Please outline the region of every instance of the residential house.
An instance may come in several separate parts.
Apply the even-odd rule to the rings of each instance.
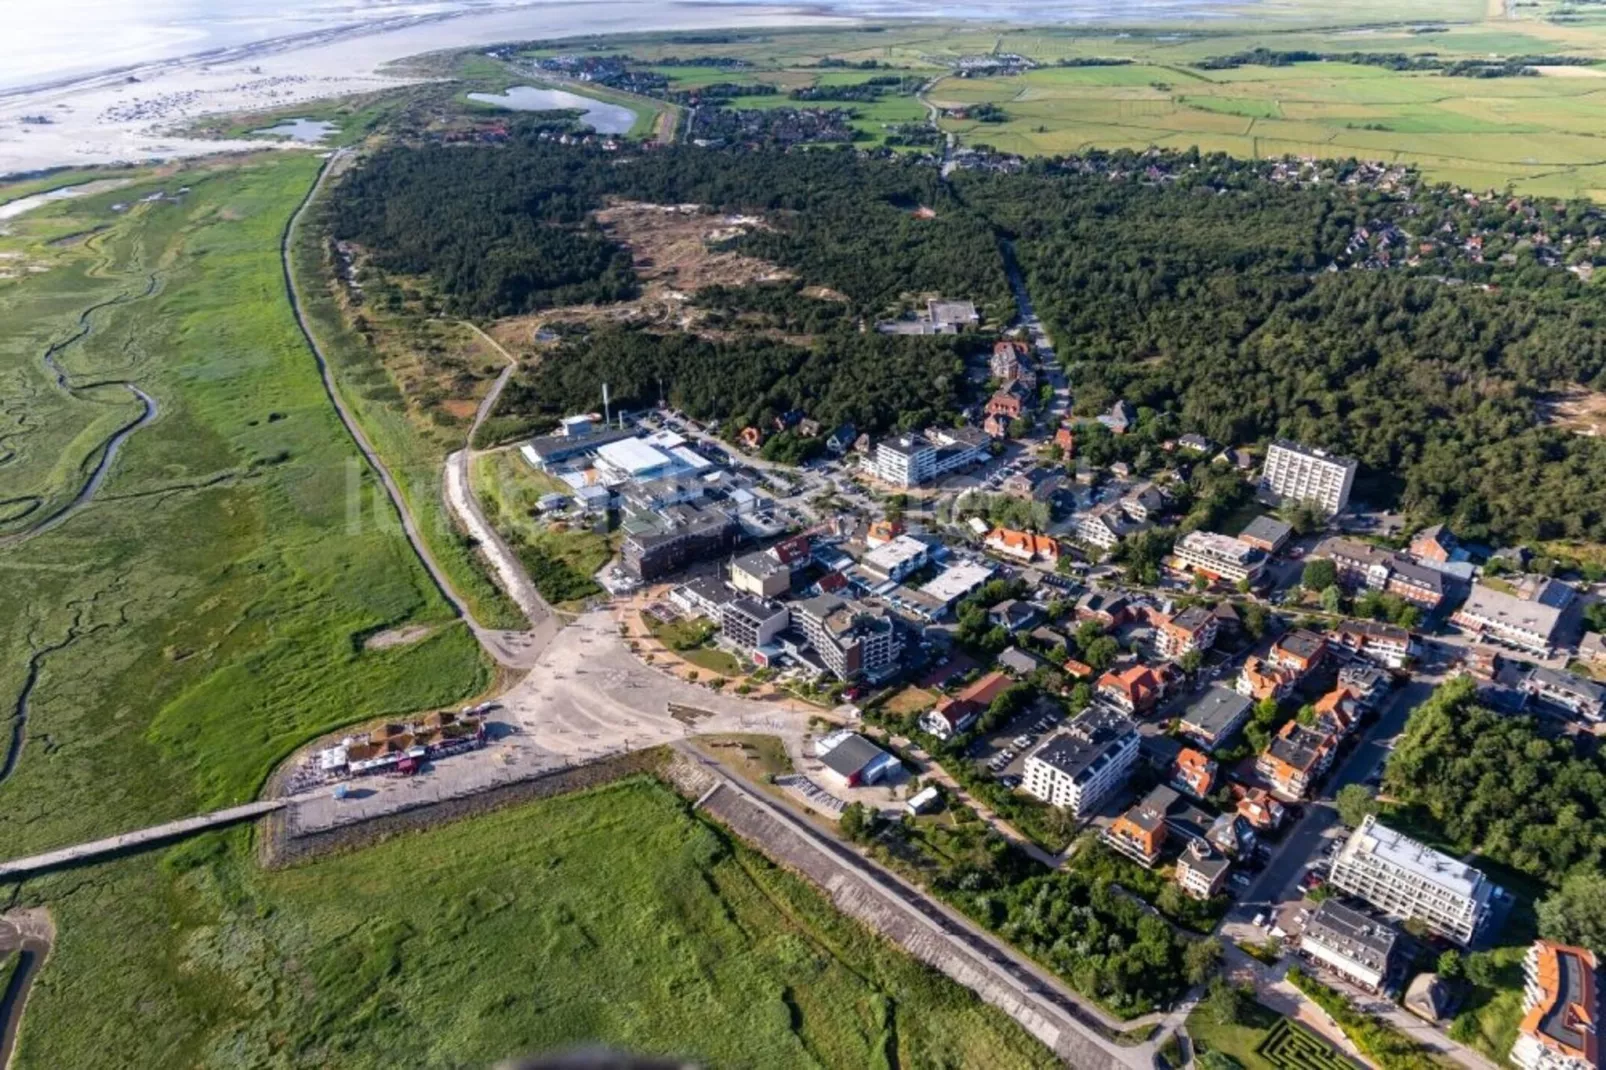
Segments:
[[[1092,587],[1080,597],[1076,603],[1075,614],[1078,621],[1096,621],[1106,630],[1120,627],[1131,619],[1132,611],[1130,602],[1125,594]]]
[[[1204,754],[1191,748],[1183,748],[1179,753],[1169,772],[1169,784],[1180,791],[1200,799],[1208,798],[1216,783],[1217,763]]]
[[[1251,787],[1242,791],[1237,800],[1236,813],[1247,820],[1254,829],[1265,832],[1275,831],[1281,824],[1285,816],[1285,811],[1282,803],[1264,789]]]
[[[1096,547],[1107,550],[1113,549],[1121,540],[1148,527],[1145,523],[1133,520],[1124,510],[1120,501],[1111,501],[1099,504],[1090,509],[1078,512],[1072,519],[1072,529],[1076,537]]]
[[[1117,400],[1107,412],[1096,417],[1097,422],[1103,425],[1116,435],[1122,435],[1136,425],[1137,419],[1136,411],[1124,400]]]
[[[1195,433],[1187,433],[1180,436],[1177,440],[1177,447],[1183,450],[1195,453],[1208,453],[1212,447],[1212,443],[1202,435]]]
[[[1118,672],[1112,669],[1100,676],[1095,686],[1097,695],[1116,709],[1130,715],[1146,713],[1152,710],[1162,696],[1163,691],[1161,682],[1152,669],[1140,662]]]
[[[1022,787],[1036,798],[1067,810],[1075,818],[1086,815],[1126,779],[1139,754],[1140,738],[1133,721],[1120,712],[1094,704],[1042,743],[1026,759]]]
[[[990,439],[997,440],[1007,439],[1009,435],[1010,418],[997,414],[987,414],[984,419],[982,425],[983,431]]]
[[[1137,862],[1146,868],[1151,868],[1159,862],[1167,836],[1166,809],[1174,795],[1163,795],[1156,790],[1116,818],[1103,833],[1102,839],[1107,845]]]
[[[1281,635],[1272,646],[1267,659],[1273,666],[1294,672],[1298,678],[1302,678],[1319,668],[1326,654],[1326,641],[1321,635],[1307,630],[1297,629]]]
[[[1213,850],[1206,841],[1190,842],[1178,859],[1174,877],[1184,893],[1195,899],[1207,900],[1220,893],[1225,884],[1230,868],[1230,861]]]
[[[1307,921],[1300,937],[1299,949],[1304,956],[1315,964],[1333,971],[1346,980],[1372,993],[1383,992],[1392,971],[1400,934],[1393,927],[1332,899],[1321,902]]]
[[[838,427],[827,437],[826,444],[827,448],[831,453],[840,455],[851,449],[857,437],[857,431],[853,424],[847,423]]]
[[[1591,950],[1540,939],[1531,946],[1524,960],[1525,981],[1522,1018],[1509,1060],[1523,1070],[1599,1070],[1602,1065],[1599,1031],[1603,1012],[1598,957]]]
[[[1075,457],[1075,434],[1070,426],[1061,426],[1056,431],[1052,441],[1062,452],[1063,457],[1067,459]]]
[[[1012,380],[993,394],[986,403],[984,409],[985,415],[1002,417],[1008,420],[1015,420],[1023,417],[1032,404],[1032,393],[1018,380]]]
[[[927,732],[941,740],[947,740],[969,729],[1001,694],[1014,685],[1014,681],[1004,672],[992,672],[983,676],[953,696],[945,696],[920,719],[920,725]]]
[[[1331,727],[1335,734],[1341,737],[1349,735],[1366,711],[1358,697],[1345,687],[1339,686],[1326,693],[1312,705],[1321,723]]]
[[[1238,731],[1249,718],[1253,705],[1251,699],[1221,684],[1213,684],[1188,705],[1179,718],[1178,729],[1210,750],[1225,745]]]
[[[1145,525],[1157,518],[1164,510],[1167,504],[1167,499],[1163,492],[1152,482],[1144,482],[1131,488],[1121,497],[1119,504],[1121,511],[1134,522]]]
[[[1001,668],[1018,677],[1026,677],[1044,665],[1043,661],[1034,654],[1017,646],[1011,646],[998,655],[997,662]]]
[[[1230,812],[1219,815],[1211,824],[1206,838],[1211,845],[1230,858],[1247,859],[1253,857],[1258,844],[1258,836],[1251,822],[1239,814]]]
[[[1606,665],[1606,637],[1602,633],[1590,631],[1584,634],[1578,646],[1578,655],[1580,659],[1587,663],[1595,665]]]
[[[1443,572],[1418,563],[1406,555],[1342,538],[1332,537],[1322,541],[1313,552],[1313,556],[1331,560],[1335,566],[1339,583],[1352,589],[1363,588],[1387,592],[1429,611],[1436,610],[1446,597]]]
[[[1004,339],[995,343],[990,360],[990,370],[992,377],[1003,383],[1016,378],[1027,363],[1029,355],[1029,348],[1025,342],[1017,339]]]
[[[1392,687],[1392,677],[1384,670],[1374,665],[1356,664],[1340,668],[1338,675],[1338,685],[1352,694],[1363,709],[1376,709]]]
[[[1410,633],[1404,629],[1378,622],[1349,620],[1343,622],[1329,634],[1334,646],[1375,665],[1390,669],[1402,669],[1410,659],[1412,644]]]
[[[797,434],[806,439],[818,438],[822,431],[822,426],[818,421],[811,418],[801,418],[796,425]]]
[[[868,547],[874,548],[892,541],[905,533],[905,526],[900,520],[880,519],[872,522],[867,530],[865,542]]]
[[[1459,546],[1458,541],[1452,532],[1443,524],[1436,524],[1418,532],[1413,536],[1409,545],[1409,554],[1422,560],[1442,564],[1450,563],[1454,557]]]
[[[1337,746],[1336,737],[1322,727],[1301,725],[1296,721],[1289,721],[1258,758],[1255,766],[1257,774],[1267,782],[1275,793],[1287,799],[1304,799],[1331,765]]]
[[[1161,618],[1156,636],[1156,647],[1160,656],[1177,660],[1195,651],[1202,654],[1213,646],[1217,638],[1218,622],[1210,610],[1200,606],[1191,606],[1169,618]]]
[[[1030,603],[1013,599],[998,603],[988,610],[989,623],[996,627],[1002,627],[1011,634],[1034,627],[1041,619],[1041,611]]]
[[[1292,670],[1284,668],[1256,656],[1251,656],[1245,660],[1234,685],[1238,693],[1256,701],[1271,698],[1280,700],[1288,694],[1298,682],[1298,675]]]
[[[1052,566],[1057,564],[1060,554],[1059,542],[1051,536],[999,527],[994,527],[984,539],[984,545],[987,550],[1023,563],[1032,563],[1040,561]]]

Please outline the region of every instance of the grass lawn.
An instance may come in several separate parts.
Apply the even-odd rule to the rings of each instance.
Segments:
[[[1216,1051],[1235,1059],[1248,1070],[1284,1070],[1281,1065],[1270,1060],[1260,1050],[1274,1028],[1285,1019],[1262,1004],[1250,1001],[1248,1012],[1243,1021],[1223,1025],[1214,1021],[1204,1009],[1195,1009],[1186,1019],[1186,1029],[1193,1042],[1196,1054],[1206,1051]]]
[[[733,734],[701,738],[695,745],[735,769],[749,781],[761,781],[765,775],[782,775],[793,772],[793,765],[781,740],[777,736],[754,734]]]
[[[933,691],[913,686],[907,686],[890,696],[882,706],[887,713],[904,716],[925,711],[935,705],[938,695]]]
[[[713,647],[702,647],[680,652],[679,656],[687,662],[709,671],[726,676],[735,676],[741,673],[741,661],[727,651]]]
[[[471,481],[490,519],[519,552],[538,589],[550,602],[561,603],[582,599],[601,591],[591,577],[611,559],[617,538],[593,524],[544,519],[538,515],[537,502],[542,495],[550,492],[550,480],[535,471],[514,451],[505,451],[476,457],[471,466]]]
[[[159,862],[147,856],[27,886],[23,898],[50,896],[59,938],[32,998],[17,1062],[19,1070],[101,1064],[108,1050],[127,1066],[485,1066],[514,1055],[599,1043],[721,1067],[1051,1067],[1053,1057],[1003,1014],[843,917],[815,890],[689,814],[685,802],[654,781],[638,779],[589,793],[529,804],[278,872],[263,873],[247,862],[247,833],[236,830],[173,849]]]
[[[312,178],[319,161],[306,154],[272,152],[256,157],[198,162],[160,180],[49,206],[11,221],[6,247],[37,255],[47,270],[0,282],[0,380],[28,406],[0,416],[0,436],[17,455],[5,476],[7,496],[51,495],[78,466],[108,409],[127,414],[131,395],[120,389],[65,394],[54,389],[40,358],[48,342],[68,337],[84,308],[123,297],[90,317],[92,332],[57,355],[73,382],[131,379],[157,400],[158,418],[128,439],[93,503],[56,528],[3,550],[5,596],[0,598],[0,692],[8,710],[21,691],[30,655],[40,664],[20,763],[0,787],[0,841],[9,855],[70,843],[249,798],[276,762],[300,744],[339,725],[456,702],[483,689],[490,675],[477,647],[429,582],[331,408],[285,301],[277,239]],[[406,624],[440,625],[424,642],[383,650],[365,649],[367,635]],[[46,246],[51,237],[103,228],[78,244]],[[176,199],[141,202],[143,195],[190,188]],[[113,201],[136,205],[114,214]]]

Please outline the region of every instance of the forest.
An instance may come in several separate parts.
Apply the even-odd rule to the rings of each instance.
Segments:
[[[685,332],[660,333],[626,326],[608,326],[568,337],[533,369],[524,371],[508,384],[498,410],[499,415],[524,417],[536,426],[549,426],[564,414],[598,408],[603,381],[608,383],[616,410],[642,408],[656,403],[662,390],[670,405],[699,420],[728,421],[732,431],[751,425],[768,430],[779,415],[799,409],[828,428],[850,422],[863,431],[921,427],[959,408],[963,383],[963,339],[953,336],[903,338],[854,331],[825,334],[806,347],[748,334],[728,342],[713,342]]]
[[[1338,269],[1358,229],[1394,225],[1377,217],[1391,206],[1363,203],[1341,191],[1297,189],[1260,181],[1225,191],[1206,185],[1112,182],[1106,177],[1038,167],[1026,175],[956,175],[958,192],[1010,239],[1038,308],[1071,368],[1077,413],[1095,415],[1120,398],[1224,444],[1251,443],[1282,435],[1359,458],[1367,496],[1400,504],[1416,519],[1445,519],[1474,539],[1606,538],[1606,443],[1539,424],[1540,404],[1548,392],[1570,384],[1606,390],[1606,310],[1596,289],[1555,268],[1508,266],[1501,285],[1474,285],[1423,271]],[[1446,214],[1442,226],[1463,227],[1467,221]]]
[[[1122,397],[1139,410],[1139,434],[1109,440],[1087,435],[1087,453],[1141,459],[1145,446],[1188,431],[1234,446],[1285,436],[1359,458],[1363,499],[1404,508],[1413,522],[1446,521],[1471,540],[1606,540],[1606,442],[1545,424],[1546,404],[1558,390],[1606,391],[1606,309],[1598,288],[1560,267],[1588,264],[1606,233],[1606,219],[1587,205],[1466,198],[1451,190],[1407,185],[1400,194],[1338,182],[1278,183],[1267,165],[1189,154],[1107,154],[1034,162],[1017,174],[962,170],[944,182],[931,161],[841,149],[777,151],[563,147],[530,135],[503,146],[400,145],[381,151],[339,185],[333,207],[336,237],[357,243],[377,270],[426,277],[449,313],[484,318],[631,295],[637,283],[627,255],[590,216],[612,197],[758,214],[767,222],[725,244],[791,271],[794,284],[698,294],[717,328],[808,334],[808,345],[762,337],[715,342],[671,332],[600,331],[521,380],[506,409],[546,420],[568,405],[594,406],[604,368],[622,403],[655,402],[661,386],[697,416],[757,423],[795,406],[823,423],[852,422],[872,431],[949,416],[964,404],[951,342],[863,337],[860,327],[933,294],[975,300],[993,325],[1013,316],[1001,246],[1010,246],[1069,371],[1077,415],[1092,416]],[[810,286],[833,290],[840,302],[802,296]]]
[[[1598,756],[1579,754],[1570,738],[1555,739],[1542,732],[1534,718],[1502,716],[1479,705],[1473,680],[1461,678],[1442,685],[1429,700],[1415,710],[1385,769],[1385,792],[1425,812],[1458,851],[1475,853],[1516,869],[1554,888],[1570,874],[1599,873],[1606,864],[1606,770]]]
[[[876,316],[896,309],[907,296],[926,293],[973,300],[1000,316],[1012,307],[991,227],[950,197],[934,169],[917,163],[868,158],[847,149],[799,152],[714,152],[683,146],[623,156],[592,147],[565,147],[531,137],[502,146],[403,145],[381,151],[341,182],[330,205],[334,237],[362,245],[379,269],[429,277],[458,316],[500,317],[568,303],[617,300],[634,286],[628,257],[588,220],[611,197],[665,204],[699,203],[717,210],[764,214],[772,225],[733,241],[737,250],[790,268],[809,284],[825,286],[847,296],[857,312]],[[912,211],[922,205],[934,208],[937,218],[918,218]]]

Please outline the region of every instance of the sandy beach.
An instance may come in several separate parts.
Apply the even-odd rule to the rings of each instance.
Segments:
[[[406,80],[382,69],[394,61],[432,51],[572,35],[663,30],[765,27],[854,22],[803,6],[674,4],[644,0],[604,0],[582,4],[546,2],[493,11],[404,19],[239,47],[220,55],[164,61],[52,87],[0,94],[0,175],[27,173],[53,167],[144,161],[262,146],[278,142],[197,140],[173,136],[172,131],[203,115],[275,109],[310,100],[404,85]]]

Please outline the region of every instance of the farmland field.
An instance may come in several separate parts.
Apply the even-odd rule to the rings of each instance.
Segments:
[[[131,858],[101,867],[92,882],[68,874],[25,887],[24,898],[49,896],[58,927],[57,944],[34,993],[18,1055],[19,1070],[96,1065],[107,1050],[129,1066],[483,1066],[512,1055],[600,1042],[636,1052],[691,1057],[709,1066],[984,1066],[1003,1069],[1055,1066],[1049,1054],[1000,1012],[841,917],[823,896],[689,813],[684,802],[653,780],[633,780],[595,791],[526,805],[277,872],[262,872],[248,862],[248,834],[239,829],[173,849],[160,860]]]

